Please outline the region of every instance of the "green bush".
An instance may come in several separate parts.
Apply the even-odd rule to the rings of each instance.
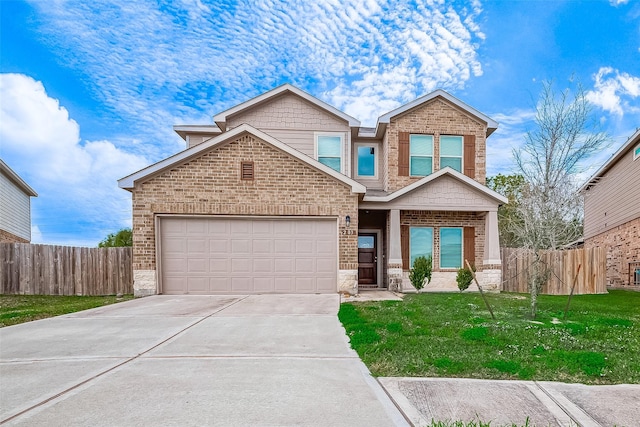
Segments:
[[[457,273],[456,279],[458,287],[461,292],[467,289],[471,284],[473,277],[471,270],[465,267],[466,268],[460,268]]]
[[[420,256],[415,259],[409,275],[411,283],[418,291],[423,288],[426,280],[428,285],[430,282],[432,274],[432,257],[430,256],[426,257]]]

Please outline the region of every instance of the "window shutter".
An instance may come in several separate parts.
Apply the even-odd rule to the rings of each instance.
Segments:
[[[242,163],[241,161],[241,180],[253,180],[254,178],[254,162],[247,161],[243,161]]]
[[[409,260],[409,226],[401,225],[401,252],[402,258],[403,270],[408,270],[411,268]]]
[[[475,135],[464,135],[464,174],[470,178],[475,179],[475,159],[476,155],[475,142]]]
[[[409,142],[410,138],[410,132],[398,132],[398,139],[399,143],[398,154],[398,176],[409,176],[409,162],[410,146]]]
[[[464,259],[468,260],[473,267],[475,264],[475,227],[464,227],[463,234],[463,247]],[[466,263],[464,265],[466,268]]]

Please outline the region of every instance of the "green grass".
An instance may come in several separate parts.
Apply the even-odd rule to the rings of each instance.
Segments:
[[[127,300],[132,299],[133,295],[126,295],[120,298],[113,296],[54,296],[32,295],[0,295],[0,327],[8,326],[26,322],[75,312],[111,304]]]
[[[492,320],[479,294],[467,293],[429,293],[406,295],[403,302],[391,301],[341,304],[339,316],[350,338],[351,344],[375,376],[467,377],[471,378],[541,380],[599,384],[640,383],[640,293],[620,290],[604,295],[582,295],[573,297],[567,319],[562,321],[567,296],[539,296],[538,315],[535,320],[528,319],[529,303],[527,295],[505,293],[487,295],[497,318]]]

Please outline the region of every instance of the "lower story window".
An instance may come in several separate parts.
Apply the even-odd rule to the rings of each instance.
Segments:
[[[433,255],[433,228],[429,227],[410,227],[409,245],[410,247],[410,267],[412,269],[415,259],[420,256],[428,257]]]
[[[462,267],[463,247],[463,232],[462,228],[450,228],[442,227],[440,230],[440,268],[445,269],[457,269]]]

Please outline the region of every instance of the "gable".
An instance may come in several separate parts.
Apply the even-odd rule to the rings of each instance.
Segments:
[[[220,149],[246,135],[261,141],[272,149],[285,155],[350,188],[353,193],[365,193],[365,187],[357,182],[319,162],[295,150],[271,136],[245,124],[192,148],[185,150],[119,180],[118,183],[121,188],[131,190],[137,185],[150,180],[155,177],[201,157],[210,152]],[[199,178],[195,172],[189,177],[195,180]],[[242,161],[250,161],[250,152]],[[239,170],[230,176],[235,176],[239,174]],[[284,180],[290,180],[290,177],[285,177]],[[269,162],[269,155],[265,160]],[[292,176],[296,175],[295,171]]]
[[[413,210],[473,211],[496,211],[499,205],[507,202],[506,198],[500,195],[457,172],[447,168],[422,179],[403,189],[384,197],[366,196],[360,208],[375,208]]]
[[[338,200],[348,197],[356,197],[352,192],[350,186],[252,135],[246,133],[227,143],[219,145],[201,153],[197,156],[163,171],[136,186],[134,190],[134,201],[154,201],[166,203],[198,203],[246,206],[248,215],[252,206],[267,202],[277,208],[290,204],[312,204],[321,196],[326,198],[323,204],[331,204],[328,200]],[[253,180],[241,180],[242,164],[251,161],[253,168]]]
[[[254,106],[243,110],[227,118],[227,128],[230,129],[245,123],[260,129],[286,129],[309,130],[344,131],[349,129],[349,125],[346,121],[307,101],[301,97],[290,92],[285,93]]]
[[[391,118],[390,123],[397,125],[400,130],[407,131],[425,133],[451,134],[456,135],[469,134],[473,134],[484,140],[486,132],[486,124],[469,114],[451,104],[442,98],[438,97],[426,103],[422,104],[395,117]]]

